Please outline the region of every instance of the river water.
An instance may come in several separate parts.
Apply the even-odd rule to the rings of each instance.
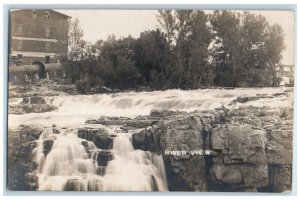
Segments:
[[[134,150],[131,141],[131,134],[118,134],[114,139],[113,144],[113,148],[109,150],[112,154],[114,159],[108,162],[108,166],[99,166],[97,160],[98,152],[102,150],[97,148],[92,142],[89,142],[88,153],[82,143],[83,139],[77,137],[76,131],[64,130],[59,134],[53,134],[51,129],[46,129],[41,135],[38,141],[38,146],[33,152],[38,165],[37,174],[39,178],[39,190],[44,191],[61,191],[65,190],[70,191],[167,191],[168,187],[162,155],[157,155],[148,151]],[[43,142],[48,139],[55,139],[51,150],[46,156],[43,152]]]
[[[260,94],[265,94],[269,95],[282,92],[287,88],[253,88],[251,89],[244,89],[224,90],[218,89],[196,90],[187,91],[175,90],[147,92],[128,92],[112,94],[82,95],[70,96],[72,95],[64,95],[52,97],[45,97],[47,103],[59,107],[55,111],[44,113],[34,113],[19,115],[9,115],[9,128],[15,128],[22,124],[38,124],[48,127],[41,135],[33,152],[38,168],[36,172],[39,178],[39,190],[56,191],[66,190],[77,191],[168,191],[168,186],[162,155],[157,155],[154,153],[134,149],[131,140],[132,133],[122,133],[122,131],[99,125],[92,125],[97,127],[106,128],[110,134],[116,135],[113,139],[113,146],[109,149],[100,149],[96,147],[94,143],[78,137],[76,128],[88,126],[85,121],[89,119],[98,119],[101,115],[110,116],[118,116],[135,117],[139,115],[148,115],[152,109],[165,109],[190,112],[197,110],[208,110],[223,106],[228,106],[233,100],[242,95],[253,96]],[[285,96],[278,96],[275,101],[271,98],[265,98],[258,101],[248,102],[244,105],[275,106],[287,106],[292,103],[290,99]],[[109,151],[114,158],[105,166],[99,166],[98,157],[100,151]],[[51,150],[48,154],[44,154],[44,140],[54,140]],[[54,123],[60,130],[59,134],[53,133],[51,127]],[[84,141],[88,143],[88,149],[81,143]],[[15,99],[13,103],[18,103],[22,100]],[[240,106],[238,103],[230,106]]]
[[[50,126],[54,124],[61,126],[77,126],[84,125],[85,121],[89,119],[98,119],[101,115],[110,116],[118,116],[135,117],[139,115],[148,115],[152,109],[165,109],[190,112],[197,110],[208,110],[227,105],[239,96],[252,96],[265,94],[268,95],[284,92],[287,88],[283,87],[281,88],[241,88],[232,90],[216,89],[191,90],[187,91],[179,90],[155,91],[151,92],[127,92],[111,94],[81,95],[64,95],[52,97],[45,97],[49,104],[59,107],[58,109],[51,112],[41,113],[34,113],[19,115],[9,114],[9,127],[13,128],[17,127],[21,124],[42,124],[45,126]],[[259,101],[253,101],[245,103],[243,105],[266,106],[277,107],[290,105],[292,98],[282,97],[278,96],[275,100],[271,98],[260,99]],[[19,99],[14,102],[19,102],[23,99]],[[241,104],[235,104],[236,108]]]

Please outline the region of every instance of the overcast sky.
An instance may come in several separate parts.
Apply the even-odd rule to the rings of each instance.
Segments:
[[[80,26],[84,32],[84,39],[93,43],[100,39],[105,40],[108,35],[114,34],[117,38],[130,35],[136,38],[139,37],[140,33],[146,30],[150,30],[158,28],[158,23],[156,18],[157,12],[156,10],[56,10],[74,18],[78,18],[80,22]],[[294,64],[294,42],[295,44],[294,35],[294,13],[287,11],[250,11],[257,14],[261,14],[266,17],[270,24],[278,23],[283,27],[285,34],[285,43],[287,47],[283,54],[282,64]]]

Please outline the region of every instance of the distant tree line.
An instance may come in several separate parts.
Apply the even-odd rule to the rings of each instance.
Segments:
[[[247,12],[217,11],[208,14],[199,10],[159,10],[157,16],[160,29],[143,31],[137,39],[130,36],[117,39],[114,35],[109,36],[106,41],[100,40],[94,44],[90,44],[82,40],[83,32],[80,28],[78,20],[70,22],[69,41],[69,54],[64,63],[67,76],[74,83],[80,83],[82,87],[92,87],[96,85],[103,85],[113,88],[125,89],[146,86],[155,89],[165,89],[174,88],[189,89],[204,88],[216,86],[227,87],[247,87],[278,86],[281,80],[280,64],[282,51],[285,50],[283,29],[278,24],[269,25],[265,17]]]

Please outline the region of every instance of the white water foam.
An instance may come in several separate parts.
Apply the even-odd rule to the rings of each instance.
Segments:
[[[134,149],[130,140],[132,134],[121,134],[114,138],[112,153],[115,159],[109,161],[103,176],[97,174],[97,162],[91,158],[85,148],[81,143],[84,140],[77,137],[76,133],[64,130],[59,134],[53,134],[51,130],[47,128],[41,135],[38,141],[38,145],[34,152],[37,164],[38,164],[37,174],[39,178],[39,190],[46,191],[61,191],[65,190],[80,191],[166,191],[168,190],[164,164],[162,157],[152,153]],[[54,141],[51,151],[45,156],[43,152],[43,142],[48,139],[53,139]],[[96,147],[93,144],[89,144],[89,148],[94,151]]]
[[[140,115],[148,115],[152,109],[165,109],[190,112],[197,110],[209,110],[219,107],[223,105],[227,105],[239,96],[254,96],[257,94],[266,94],[268,95],[282,92],[287,89],[283,87],[284,88],[238,88],[231,90],[213,89],[191,90],[187,91],[179,90],[155,91],[151,92],[127,92],[112,94],[80,95],[71,95],[51,97],[46,97],[48,104],[53,105],[58,107],[58,109],[51,112],[43,113],[34,113],[19,115],[9,115],[9,127],[16,127],[20,124],[24,123],[29,124],[38,124],[49,125],[56,124],[60,126],[74,126],[84,124],[87,119],[98,119],[101,115],[112,116],[121,116],[134,117]],[[272,107],[289,106],[292,102],[292,92],[291,94],[291,98],[284,97],[268,98],[260,99],[256,101],[250,101],[243,104],[244,105],[270,106]],[[236,104],[237,107],[242,104]]]

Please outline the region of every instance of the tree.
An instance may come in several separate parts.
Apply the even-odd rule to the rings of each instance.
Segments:
[[[268,27],[267,32],[267,36],[265,42],[265,59],[267,60],[267,64],[266,77],[265,76],[266,84],[264,85],[271,86],[277,86],[280,84],[281,80],[281,74],[279,73],[282,65],[280,62],[282,58],[281,52],[282,54],[282,52],[286,47],[284,43],[284,34],[283,30],[281,26],[277,24]]]
[[[134,59],[135,65],[139,70],[145,79],[147,84],[154,81],[154,74],[158,75],[165,80],[167,77],[167,71],[165,67],[166,63],[166,56],[170,48],[167,40],[164,35],[160,30],[156,29],[151,31],[145,31],[141,33],[139,38],[136,40],[134,48]]]
[[[188,60],[188,64],[187,79],[189,88],[210,87],[213,83],[213,74],[212,67],[208,61],[210,54],[208,48],[213,38],[211,30],[207,25],[208,20],[208,16],[202,11],[194,11],[193,18],[191,26],[191,34],[187,37],[188,43],[188,51],[189,55],[187,55]]]
[[[166,32],[167,40],[169,45],[171,45],[175,36],[175,19],[172,13],[172,10],[159,10],[158,12],[157,19],[159,24]]]
[[[214,49],[214,56],[213,54],[214,59],[215,71],[214,70],[215,76],[215,81],[216,85],[227,86],[232,86],[232,87],[237,85],[237,80],[236,71],[239,66],[237,60],[239,56],[240,48],[239,41],[240,43],[240,16],[232,11],[215,11],[210,17],[210,22],[213,28],[215,38],[214,43],[215,48]]]
[[[77,19],[72,19],[74,20],[69,20],[69,30],[68,35],[69,39],[68,50],[68,55],[69,59],[74,61],[80,59],[79,56],[80,56],[82,52],[82,48],[84,47],[83,35],[83,31],[79,26],[79,20]]]
[[[101,49],[101,57],[100,61],[103,65],[104,69],[103,69],[105,77],[101,76],[109,86],[112,86],[120,88],[133,87],[138,82],[141,77],[139,72],[137,68],[135,67],[133,59],[134,53],[134,49],[135,39],[130,36],[126,37],[127,38],[116,39],[114,35],[108,37],[108,39],[102,44]]]
[[[267,65],[266,60],[262,57],[265,46],[266,32],[268,25],[266,18],[261,15],[252,14],[248,12],[244,12],[241,16],[240,35],[240,40],[239,44],[240,46],[239,57],[237,58],[239,66],[236,73],[238,85],[255,86],[263,86],[265,81],[266,65]]]
[[[203,11],[191,10],[183,10],[171,11],[166,10],[162,11],[159,11],[158,19],[162,29],[166,32],[167,37],[170,44],[172,43],[171,48],[170,59],[178,61],[173,65],[172,70],[173,74],[171,78],[175,85],[179,88],[189,88],[199,86],[203,83],[204,79],[200,82],[201,78],[199,73],[202,73],[203,78],[209,70],[200,70],[208,67],[207,62],[208,55],[207,53],[207,49],[211,39],[211,36],[209,28],[207,24],[208,20],[207,16]],[[197,73],[195,74],[192,77],[192,73]]]
[[[213,57],[213,61],[215,68],[215,84],[223,86],[230,86],[234,87],[239,86],[245,87],[270,86],[275,86],[279,84],[280,80],[280,75],[278,72],[280,67],[281,53],[284,48],[284,37],[282,28],[278,25],[270,26],[265,17],[247,12],[242,13],[229,11],[215,11],[213,15],[210,16],[215,36],[215,45],[213,49],[214,53]]]
[[[85,43],[82,38],[83,38],[83,31],[80,29],[79,24],[79,20],[77,19],[72,19],[74,20],[69,20],[68,31],[68,57],[64,62],[64,69],[66,73],[66,75],[70,78],[72,83],[74,83],[81,78],[82,67],[79,64],[80,58],[81,60],[80,55],[82,55],[84,46],[85,46]]]

